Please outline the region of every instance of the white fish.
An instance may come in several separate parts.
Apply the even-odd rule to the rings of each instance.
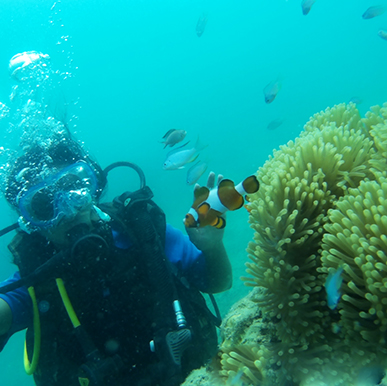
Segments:
[[[207,168],[207,163],[203,161],[199,161],[191,167],[188,171],[187,173],[187,177],[186,181],[188,185],[192,185],[197,182],[202,175],[203,175]]]
[[[324,285],[327,293],[327,304],[330,309],[335,309],[341,296],[340,288],[342,283],[343,279],[341,275],[343,271],[343,267],[340,267],[335,271],[330,272],[328,276]]]
[[[206,145],[201,144],[198,137],[195,147],[188,149],[185,148],[189,142],[173,150],[168,153],[165,161],[163,167],[164,170],[174,170],[183,168],[188,163],[195,161],[199,155],[199,151],[200,151],[206,147]]]

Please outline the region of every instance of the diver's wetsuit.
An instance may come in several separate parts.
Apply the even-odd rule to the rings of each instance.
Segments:
[[[107,378],[103,385],[126,386],[148,386],[165,385],[172,386],[179,383],[171,383],[163,378],[162,364],[158,355],[150,350],[149,344],[154,338],[154,305],[158,300],[158,294],[149,288],[140,246],[127,235],[114,228],[114,221],[107,229],[112,241],[109,250],[109,256],[98,264],[86,262],[72,266],[62,277],[74,309],[84,329],[103,356],[110,357],[118,354],[123,365],[118,375]],[[175,280],[183,311],[193,335],[192,343],[184,353],[182,360],[182,375],[186,376],[192,369],[200,366],[215,353],[217,344],[215,329],[199,291],[205,291],[207,282],[204,255],[180,232],[167,224],[165,235],[165,253],[167,257],[177,269],[179,280]],[[41,342],[41,353],[38,368],[34,375],[37,386],[79,386],[79,367],[86,363],[85,355],[64,308],[54,279],[36,286],[42,335]],[[22,232],[15,239],[10,247],[22,273],[35,268],[24,267],[31,261],[47,258],[53,251],[51,246],[38,234],[28,235]],[[13,333],[32,325],[31,300],[25,287],[4,295],[0,295],[10,306],[13,314],[13,321],[10,333],[2,337],[1,348]],[[27,336],[28,351],[31,359],[33,350],[33,329],[29,328]],[[9,281],[18,279],[17,273]]]

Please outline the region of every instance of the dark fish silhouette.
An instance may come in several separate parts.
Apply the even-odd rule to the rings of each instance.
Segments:
[[[384,13],[385,12],[385,8],[383,6],[379,5],[375,6],[372,6],[367,9],[362,16],[363,19],[370,19],[380,15]]]
[[[198,37],[201,37],[204,32],[207,22],[207,15],[206,13],[202,13],[202,14],[199,18],[197,22],[196,29],[196,33]]]
[[[280,126],[284,121],[284,119],[278,118],[273,120],[267,125],[267,129],[270,130],[274,130]]]
[[[303,0],[301,4],[303,15],[307,15],[310,11],[312,7],[316,0]]]

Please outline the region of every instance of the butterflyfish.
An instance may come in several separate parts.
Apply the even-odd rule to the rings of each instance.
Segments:
[[[342,275],[343,267],[339,267],[337,270],[330,272],[328,276],[324,285],[326,290],[327,296],[327,304],[330,309],[334,310],[337,306],[339,300],[341,296],[340,288],[343,280]]]
[[[188,142],[181,146],[169,152],[163,165],[164,170],[175,170],[183,168],[187,164],[195,161],[199,155],[199,152],[207,146],[201,143],[198,138],[196,143],[193,148],[186,148]]]
[[[185,130],[170,129],[163,137],[163,140],[160,142],[165,144],[164,149],[168,146],[172,147],[176,144],[182,141],[185,137],[187,133]]]
[[[228,179],[223,179],[215,189],[210,189],[204,186],[194,190],[194,202],[184,219],[184,224],[187,228],[196,227],[212,226],[221,229],[225,227],[226,223],[225,219],[221,216],[228,210],[233,211],[242,207],[245,202],[244,195],[257,192],[259,188],[259,183],[255,175],[251,175],[235,186],[233,181]]]

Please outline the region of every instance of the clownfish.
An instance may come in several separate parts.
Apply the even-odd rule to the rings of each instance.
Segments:
[[[194,190],[194,202],[184,219],[184,224],[187,228],[198,227],[203,227],[209,225],[220,229],[224,228],[226,224],[225,219],[220,216],[228,210],[233,211],[242,207],[245,202],[244,195],[257,192],[259,188],[259,183],[255,175],[248,177],[239,184],[235,186],[233,181],[228,179],[224,179],[219,183],[217,187],[211,190],[204,186]]]

